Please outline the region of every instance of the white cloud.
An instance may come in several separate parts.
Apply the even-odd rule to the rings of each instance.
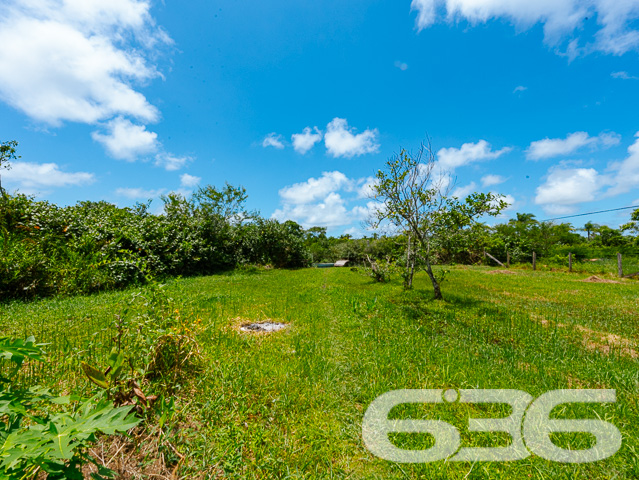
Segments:
[[[284,202],[295,204],[304,204],[313,202],[325,197],[329,194],[344,188],[350,189],[352,182],[342,173],[337,170],[332,172],[323,172],[322,177],[318,178],[311,178],[306,181],[282,188],[278,193]]]
[[[92,138],[97,141],[103,144],[111,156],[115,158],[131,161],[135,160],[137,157],[153,153],[157,150],[159,145],[156,133],[147,131],[145,126],[141,125],[136,125],[127,119],[119,117],[107,123],[106,127],[109,132],[105,135],[96,131],[92,133]]]
[[[507,179],[499,175],[489,174],[481,178],[481,182],[483,187],[487,187],[500,184],[505,182]]]
[[[327,126],[327,131],[324,138],[326,147],[329,153],[334,157],[345,157],[349,158],[369,153],[376,153],[379,149],[379,145],[377,141],[378,132],[376,128],[372,130],[368,129],[359,134],[355,134],[352,129],[348,126],[346,119],[334,118]]]
[[[364,221],[372,217],[376,212],[381,210],[385,208],[384,204],[377,202],[373,201],[369,201],[364,205],[359,205],[355,206],[352,210],[352,214],[354,218]]]
[[[273,213],[272,217],[282,221],[289,219],[296,221],[306,228],[313,226],[324,226],[330,228],[347,225],[367,219],[373,211],[381,206],[376,202],[370,201],[365,204],[361,203],[364,191],[376,180],[371,177],[355,179],[350,179],[338,171],[324,172],[320,178],[310,178],[306,181],[282,188],[279,192],[283,207]]]
[[[565,162],[549,169],[545,182],[537,188],[536,193],[535,203],[542,205],[547,214],[557,215],[573,213],[576,209],[576,204],[595,200],[599,198],[611,197],[635,190],[639,184],[639,132],[636,132],[636,141],[628,147],[628,156],[623,160],[609,164],[605,172],[601,173],[592,168],[569,168]],[[614,140],[618,140],[615,135]]]
[[[517,93],[526,91],[529,88],[519,85],[521,86],[517,86],[513,91],[513,93]]]
[[[475,182],[471,182],[471,183],[467,185],[462,187],[458,187],[453,190],[452,195],[460,199],[463,199],[469,195],[477,190],[477,186]]]
[[[608,148],[619,144],[621,140],[621,135],[612,132],[608,133],[601,133],[598,137],[598,144],[604,147],[604,148]]]
[[[416,25],[419,30],[429,27],[445,12],[446,19],[451,23],[459,19],[465,19],[472,24],[483,23],[496,18],[505,18],[521,29],[527,29],[538,23],[543,23],[546,44],[558,46],[564,42],[569,42],[565,52],[570,56],[595,51],[618,55],[639,47],[639,32],[634,29],[639,18],[639,0],[591,0],[587,1],[561,0],[412,0],[411,8],[418,11]],[[584,30],[595,32],[593,37],[584,39],[579,37]],[[583,29],[587,23],[594,28]]]
[[[192,160],[192,158],[188,156],[177,156],[166,152],[162,152],[155,156],[155,165],[164,168],[168,171],[175,171],[183,168],[186,164]]]
[[[348,235],[352,238],[360,238],[363,236],[363,232],[359,229],[356,227],[351,227],[346,229],[345,229],[342,234],[344,235]]]
[[[374,192],[373,187],[379,184],[379,179],[372,177],[368,177],[359,180],[357,190],[358,198],[371,198],[374,196]]]
[[[278,209],[273,213],[273,217],[281,221],[292,219],[307,228],[314,226],[336,227],[350,224],[353,220],[346,209],[344,199],[337,193],[331,192],[321,201],[317,203],[289,204],[285,204],[283,209]]]
[[[501,199],[509,205],[505,208],[505,210],[509,210],[513,208],[516,202],[515,198],[512,195],[508,194],[501,194],[503,198]],[[496,192],[491,192],[492,194],[497,195],[499,194]]]
[[[628,155],[623,161],[613,163],[610,167],[614,173],[613,176],[612,187],[605,193],[608,195],[614,195],[624,193],[638,188],[639,184],[639,131],[635,135],[637,138],[633,144],[628,147]]]
[[[404,62],[402,62],[398,60],[399,61],[395,61],[394,66],[402,71],[406,71],[408,68],[408,64]]]
[[[310,127],[305,127],[302,133],[292,135],[292,139],[294,150],[301,154],[306,154],[316,143],[320,142],[322,138],[322,134],[317,127],[314,127],[315,134]]]
[[[437,2],[434,0],[412,0],[411,5],[411,10],[417,10],[418,14],[416,24],[419,30],[421,30],[431,25],[435,22],[436,18],[436,12]]]
[[[0,7],[0,70],[0,98],[33,119],[55,126],[65,121],[70,121],[93,124],[122,114],[146,121],[156,121],[159,115],[158,111],[133,85],[160,76],[154,66],[148,64],[148,58],[159,44],[172,42],[168,36],[156,26],[149,14],[150,3],[144,0],[12,0]]]
[[[597,147],[599,144],[605,148],[616,145],[620,142],[620,136],[614,133],[602,133],[596,137],[591,137],[585,132],[579,131],[568,135],[565,139],[552,139],[548,138],[541,140],[532,142],[526,152],[527,159],[537,160],[566,155],[570,154],[585,146]]]
[[[193,176],[186,173],[185,173],[180,176],[180,186],[188,188],[197,186],[201,181],[201,177]]]
[[[146,200],[158,197],[167,191],[164,189],[156,189],[130,188],[118,188],[115,192],[116,195],[124,197],[131,199],[141,199]]]
[[[11,169],[2,172],[2,179],[7,181],[8,184],[16,184],[21,188],[25,188],[31,191],[38,188],[45,187],[58,187],[81,186],[89,185],[95,182],[95,174],[84,172],[63,172],[58,165],[54,163],[45,163],[41,164],[17,161],[12,163]]]
[[[545,182],[536,189],[535,203],[542,206],[547,213],[554,214],[563,213],[571,209],[568,207],[581,203],[595,200],[597,194],[605,181],[594,168],[565,168],[558,166],[550,169]]]
[[[512,150],[509,146],[497,151],[492,151],[491,145],[483,139],[476,143],[464,143],[461,148],[442,148],[437,152],[438,162],[439,166],[445,170],[454,170],[455,168],[463,166],[476,161],[495,159],[504,154]]]
[[[281,139],[282,137],[274,132],[270,133],[263,139],[262,144],[263,147],[273,147],[277,149],[283,149],[284,145]]]
[[[61,126],[65,122],[75,122],[102,126],[108,133],[94,131],[91,137],[103,144],[112,157],[133,161],[137,156],[155,153],[160,147],[156,133],[147,130],[141,123],[157,122],[161,117],[158,111],[138,89],[151,80],[162,76],[152,63],[163,48],[174,43],[150,15],[150,0],[7,0],[0,5],[0,99],[34,120],[55,127]],[[137,125],[128,119],[136,119]]]
[[[617,71],[619,72],[614,72],[610,74],[614,78],[626,80],[635,80],[639,79],[639,77],[630,75],[627,72],[623,71]]]

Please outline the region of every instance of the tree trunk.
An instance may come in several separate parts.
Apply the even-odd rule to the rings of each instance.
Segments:
[[[412,236],[408,235],[407,245],[406,262],[406,269],[407,267],[406,275],[406,279],[404,285],[405,289],[408,290],[412,288],[413,277],[414,273],[414,256],[411,250],[411,237]]]
[[[441,291],[440,286],[432,270],[431,264],[428,258],[424,258],[427,269],[427,273],[430,279],[433,286],[434,292],[434,298],[437,300],[444,300]]]

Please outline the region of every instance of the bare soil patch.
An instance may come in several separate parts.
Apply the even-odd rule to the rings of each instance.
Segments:
[[[577,325],[575,328],[585,334],[584,339],[584,343],[587,349],[592,350],[597,350],[608,355],[612,349],[618,349],[622,355],[627,356],[634,359],[639,358],[639,352],[632,347],[637,345],[629,339],[613,334],[596,331],[582,326]]]
[[[508,274],[513,275],[511,274],[516,274],[516,272],[508,270],[493,270],[485,272],[488,274]]]
[[[598,351],[607,355],[611,353],[611,350],[616,350],[621,355],[635,359],[639,358],[639,352],[637,349],[637,342],[623,337],[619,335],[593,330],[580,325],[574,325],[573,328],[582,333],[582,340],[585,347],[591,351]],[[550,327],[554,323],[531,314],[531,318],[538,320],[546,327]],[[555,325],[560,328],[568,328],[572,326],[568,324],[558,323]]]
[[[268,334],[288,328],[290,324],[268,318],[260,320],[254,320],[238,317],[232,320],[231,328],[236,331],[241,333],[258,334]]]
[[[256,333],[260,332],[267,333],[278,331],[287,327],[288,325],[283,323],[273,322],[261,322],[257,323],[248,323],[241,326],[239,330],[246,332],[252,332]]]
[[[601,278],[595,275],[593,275],[585,279],[581,280],[582,282],[595,283],[608,283],[617,284],[622,283],[617,281],[606,279]]]

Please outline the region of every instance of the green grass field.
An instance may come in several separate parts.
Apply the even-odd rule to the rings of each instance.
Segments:
[[[485,267],[453,267],[443,283],[444,302],[434,302],[426,276],[419,274],[414,291],[403,292],[400,279],[383,285],[349,269],[259,270],[173,281],[164,289],[171,299],[172,327],[197,338],[201,354],[200,368],[177,379],[170,389],[176,405],[169,426],[163,429],[177,452],[172,464],[179,478],[280,478],[569,479],[639,479],[639,282],[633,280],[609,283],[583,283],[588,274],[522,270],[507,275]],[[394,464],[375,457],[364,447],[361,432],[363,413],[377,396],[394,389],[450,389],[518,389],[537,397],[552,389],[615,388],[618,400],[615,404],[574,405],[557,412],[558,418],[601,418],[613,423],[623,434],[622,448],[613,456],[600,462],[581,464],[555,463],[533,456],[514,462],[436,462],[425,464]],[[35,335],[37,341],[46,343],[51,361],[46,366],[30,365],[22,371],[22,381],[46,383],[62,391],[96,392],[79,369],[81,359],[101,366],[117,337],[115,314],[121,315],[123,328],[134,328],[126,320],[145,315],[155,307],[148,290],[131,290],[94,296],[52,299],[25,304],[13,303],[0,307],[0,329],[3,335]],[[451,405],[399,407],[392,415],[442,419],[460,430],[463,446],[505,446],[507,435],[468,432],[468,417],[509,415],[506,406]],[[268,319],[290,323],[288,330],[258,335],[237,331],[241,323]],[[558,434],[552,439],[563,448],[586,449],[594,442],[588,434]],[[428,435],[397,434],[393,440],[406,448],[427,448],[433,444]],[[136,348],[126,340],[135,337],[123,335],[125,349]]]

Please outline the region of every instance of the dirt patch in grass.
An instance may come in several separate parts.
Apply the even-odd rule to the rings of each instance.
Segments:
[[[639,352],[635,349],[631,347],[636,347],[636,342],[633,342],[629,339],[619,336],[619,335],[596,331],[582,326],[577,325],[575,328],[584,334],[584,343],[587,349],[592,351],[596,350],[606,354],[609,354],[612,349],[618,350],[623,356],[627,356],[634,359],[639,358]]]
[[[237,317],[232,320],[231,328],[239,333],[247,334],[257,334],[257,335],[274,333],[275,332],[286,329],[290,326],[290,324],[270,319],[269,318],[260,320],[250,320],[245,318]]]
[[[509,270],[491,270],[484,273],[491,274],[507,274],[512,275],[517,273]]]
[[[613,350],[617,351],[620,355],[635,359],[639,358],[639,352],[637,349],[637,342],[631,340],[618,335],[590,329],[580,325],[571,325],[560,323],[555,323],[531,314],[531,318],[538,320],[546,327],[555,326],[561,328],[568,328],[572,327],[581,333],[583,343],[588,351],[598,351],[607,355]]]
[[[595,283],[610,283],[617,284],[622,283],[617,281],[606,279],[601,278],[595,275],[593,275],[585,279],[581,280],[582,282]]]

